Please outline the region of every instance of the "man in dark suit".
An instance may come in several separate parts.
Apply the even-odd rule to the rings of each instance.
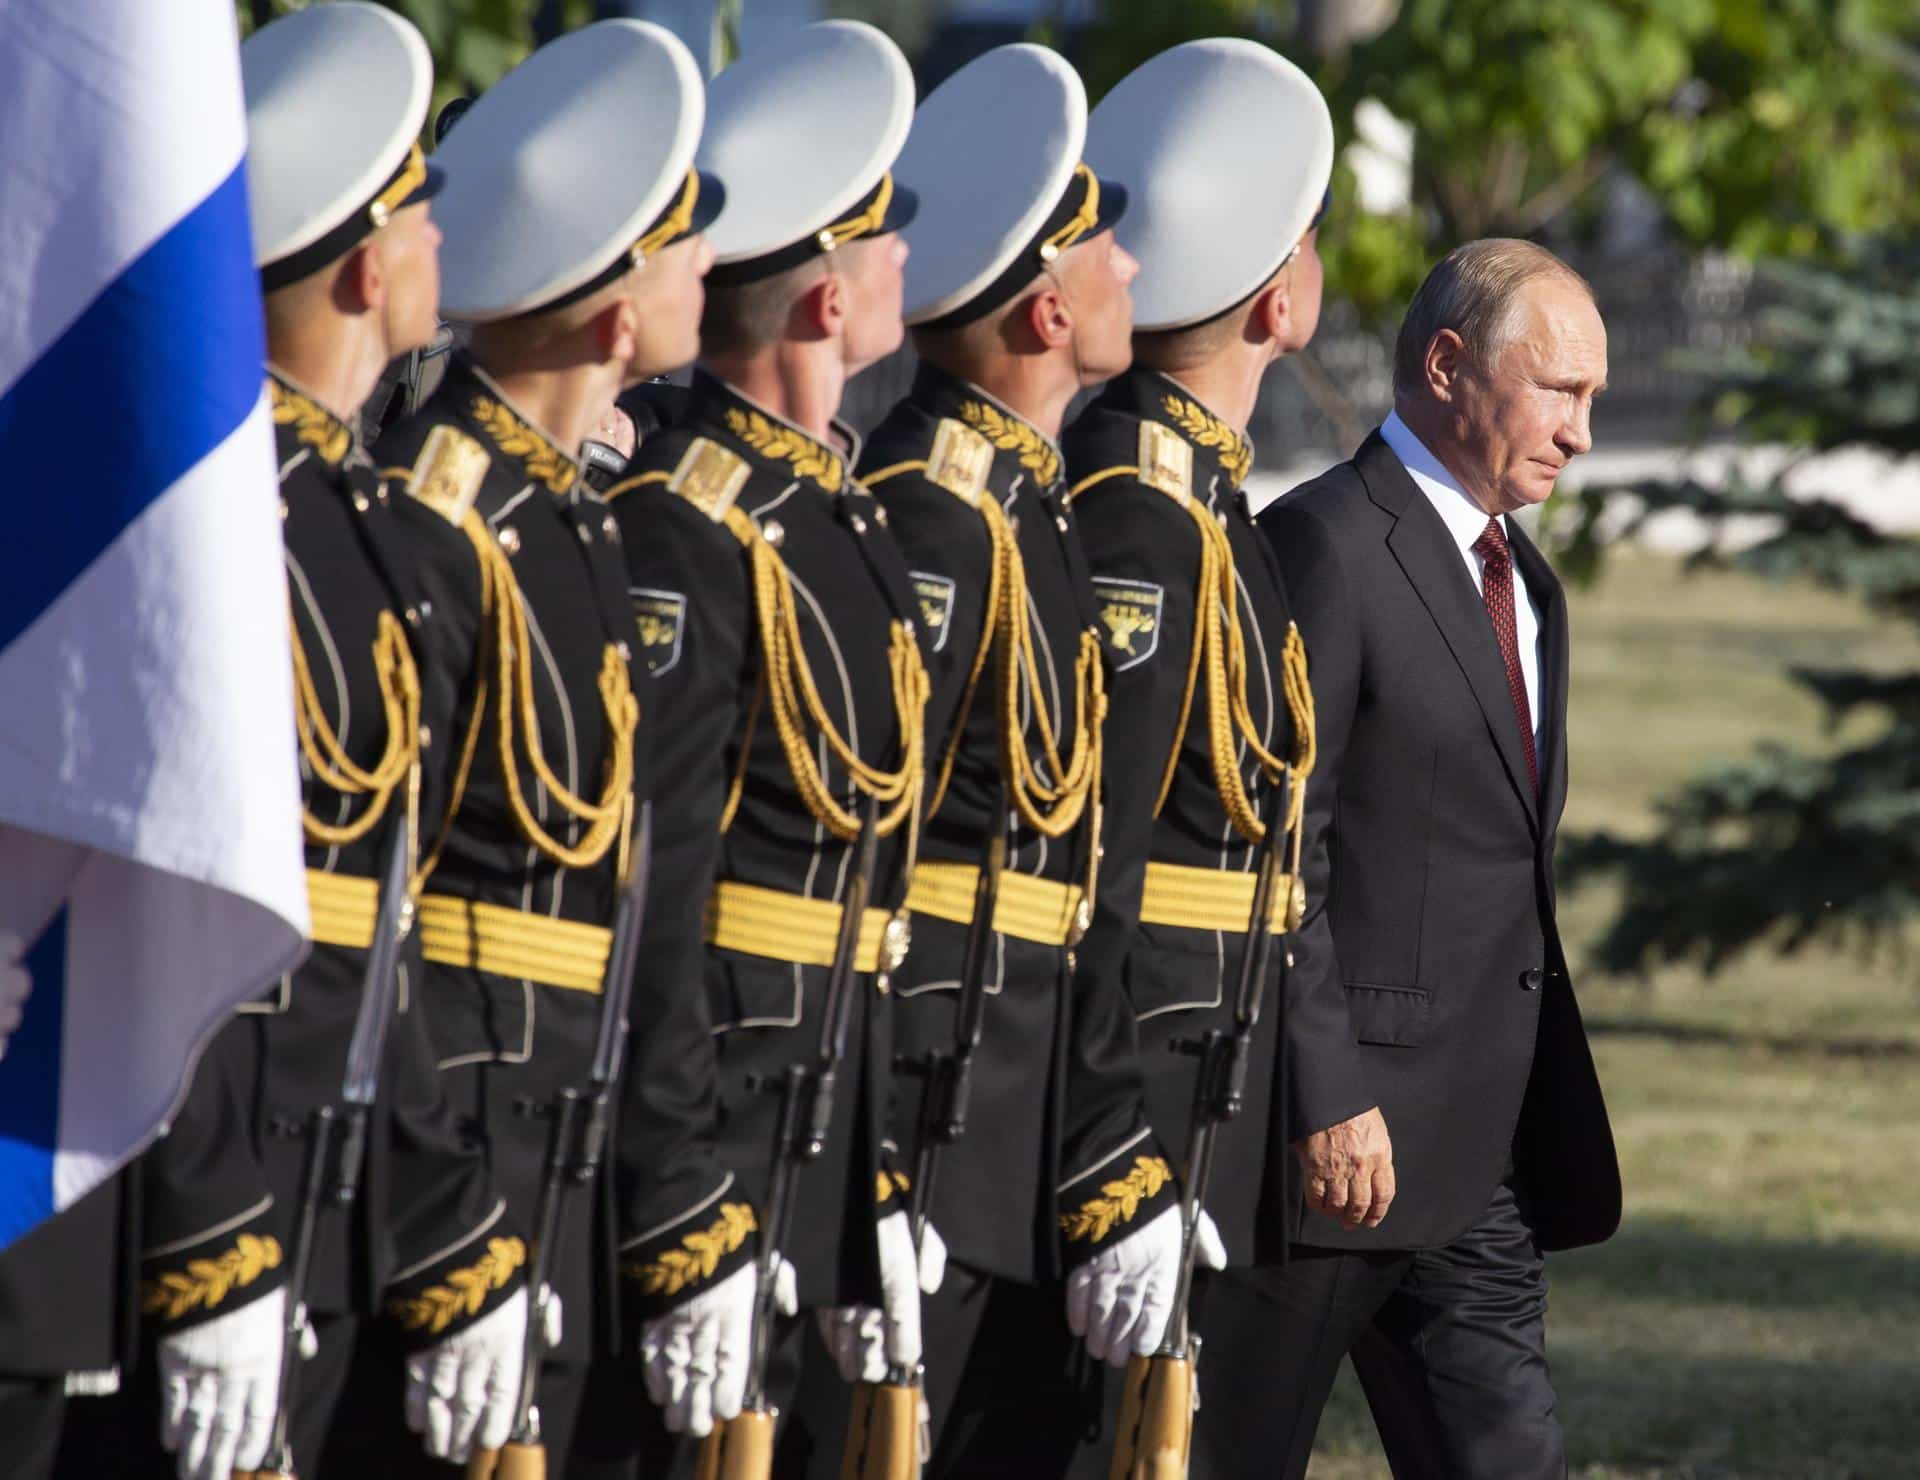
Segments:
[[[1606,333],[1587,284],[1549,252],[1521,241],[1485,240],[1457,249],[1415,294],[1395,350],[1395,412],[1354,457],[1262,514],[1311,655],[1320,762],[1308,795],[1308,920],[1294,948],[1304,983],[1343,989],[1355,1045],[1347,1070],[1379,1109],[1298,1142],[1305,1205],[1338,1215],[1302,1221],[1292,1266],[1247,1271],[1240,1300],[1210,1299],[1205,1341],[1211,1370],[1244,1374],[1208,1396],[1195,1462],[1201,1474],[1301,1473],[1341,1355],[1351,1350],[1397,1476],[1546,1477],[1565,1473],[1564,1443],[1545,1357],[1545,1251],[1603,1241],[1618,1224],[1621,1191],[1611,1133],[1555,924],[1552,855],[1567,786],[1568,623],[1562,587],[1511,515],[1548,499],[1565,464],[1590,447],[1590,409],[1606,378]],[[1383,1185],[1375,1162],[1391,1128],[1391,1169]]]

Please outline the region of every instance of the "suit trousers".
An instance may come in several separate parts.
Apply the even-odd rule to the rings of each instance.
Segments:
[[[1202,1407],[1195,1424],[1193,1480],[1293,1480],[1304,1475],[1320,1416],[1343,1356],[1351,1355],[1396,1480],[1558,1480],[1566,1474],[1564,1439],[1545,1352],[1546,1274],[1522,1200],[1510,1182],[1502,1183],[1473,1227],[1445,1247],[1411,1252],[1359,1253],[1300,1247],[1289,1266],[1230,1270],[1209,1280],[1200,1314]]]
[[[53,1474],[66,1404],[64,1378],[22,1378],[0,1377],[0,1474],[25,1480],[43,1480]]]

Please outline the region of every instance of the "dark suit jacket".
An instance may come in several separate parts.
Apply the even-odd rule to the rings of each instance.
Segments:
[[[1484,605],[1439,515],[1377,432],[1354,457],[1266,510],[1259,521],[1278,554],[1309,651],[1320,755],[1308,792],[1308,924],[1295,940],[1296,968],[1312,984],[1343,988],[1355,1041],[1353,1069],[1383,1110],[1394,1144],[1398,1197],[1380,1228],[1348,1234],[1327,1218],[1305,1215],[1300,1237],[1315,1244],[1372,1250],[1448,1244],[1477,1220],[1511,1161],[1544,1248],[1600,1242],[1618,1226],[1621,1193],[1613,1140],[1556,925],[1552,857],[1567,788],[1568,619],[1562,588],[1536,547],[1510,522],[1514,562],[1541,611],[1542,704],[1546,707],[1538,798],[1530,784],[1502,659]]]

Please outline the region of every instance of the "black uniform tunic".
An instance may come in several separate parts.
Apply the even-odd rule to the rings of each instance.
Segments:
[[[580,846],[590,824],[565,809],[531,763],[529,746],[538,745],[554,778],[577,798],[597,804],[633,753],[617,721],[635,634],[620,575],[618,533],[603,502],[579,482],[577,463],[517,410],[473,361],[460,354],[419,414],[386,434],[376,448],[380,462],[443,512],[450,508],[437,481],[432,433],[443,427],[476,441],[486,458],[463,528],[434,513],[435,547],[422,569],[436,621],[446,624],[470,664],[448,678],[455,720],[434,746],[473,747],[470,767],[450,804],[425,814],[423,827],[438,853],[421,914],[427,958],[424,988],[442,1085],[470,1135],[478,1139],[515,1218],[532,1223],[548,1146],[546,1110],[563,1087],[585,1086],[601,1020],[605,946],[574,945],[613,921],[620,847],[616,840],[590,865],[568,866],[535,843],[536,829],[566,849]],[[596,1188],[572,1191],[549,1274],[567,1315],[556,1361],[583,1363],[613,1295]],[[436,912],[471,905],[498,912],[484,917],[533,942],[520,956],[436,951]],[[482,550],[503,554],[507,570],[482,587]],[[502,755],[502,711],[508,716],[518,803]],[[525,637],[498,622],[516,601],[524,613]],[[567,985],[540,980],[560,966]]]
[[[1204,544],[1195,510],[1224,528],[1232,557],[1234,594],[1246,655],[1246,700],[1254,729],[1270,754],[1290,759],[1295,744],[1280,674],[1290,614],[1277,565],[1251,519],[1241,486],[1252,461],[1252,446],[1175,382],[1154,372],[1136,371],[1113,382],[1064,434],[1074,503],[1115,671],[1108,722],[1108,852],[1095,922],[1080,952],[1081,972],[1122,977],[1137,1018],[1153,1123],[1170,1144],[1184,1151],[1192,1110],[1196,1060],[1171,1048],[1170,1040],[1231,1027],[1245,928],[1209,929],[1140,920],[1148,861],[1228,874],[1252,872],[1259,851],[1230,823],[1213,763],[1206,663],[1190,681]],[[1277,998],[1284,954],[1276,943],[1242,1111],[1219,1138],[1206,1202],[1235,1264],[1266,1262],[1281,1235],[1280,1198],[1287,1137],[1272,1099]],[[1234,759],[1255,812],[1266,806],[1267,784],[1259,764],[1236,736]],[[1161,802],[1169,759],[1178,753]]]
[[[748,1222],[765,1205],[778,1099],[753,1083],[815,1056],[830,970],[785,957],[778,927],[752,949],[712,943],[708,908],[720,887],[748,886],[829,904],[844,899],[856,851],[827,828],[801,798],[766,693],[769,669],[752,557],[727,518],[745,516],[790,580],[800,646],[828,719],[864,763],[890,772],[903,766],[905,737],[892,671],[915,610],[904,563],[845,457],[705,373],[696,375],[692,394],[668,399],[663,424],[646,438],[610,499],[625,538],[626,584],[641,627],[637,687],[656,724],[656,874],[647,947],[672,1030],[637,1053],[620,1141],[622,1268],[631,1297],[649,1312],[699,1292],[750,1257],[756,1242]],[[785,1255],[796,1265],[802,1306],[878,1301],[874,1212],[892,1205],[892,1184],[880,1165],[889,1036],[883,972],[859,974],[825,1155],[802,1173]],[[896,909],[904,893],[905,824],[881,841],[870,908]],[[815,729],[807,737],[831,798],[858,813],[860,800],[846,768]],[[917,701],[904,726],[919,724]]]
[[[1005,648],[985,626],[996,551],[978,499],[993,499],[1004,513],[1025,571],[1024,611],[1040,684],[1018,688],[1019,738],[1044,785],[1057,785],[1038,735],[1042,709],[1062,760],[1070,755],[1077,727],[1098,728],[1097,715],[1081,715],[1076,671],[1084,635],[1099,626],[1088,565],[1066,500],[1062,458],[1050,439],[978,387],[923,363],[909,396],[891,411],[869,440],[861,465],[911,566],[932,690],[927,721],[930,787],[953,758],[946,794],[927,822],[921,861],[977,864],[988,827],[1006,829],[1006,872],[1084,888],[1098,809],[1090,802],[1071,831],[1052,839],[1027,823],[1012,804],[995,816],[1005,718],[998,668]],[[942,1156],[931,1217],[953,1257],[986,1273],[1027,1281],[1050,1279],[1145,1221],[1177,1196],[1170,1168],[1146,1121],[1131,1020],[1116,972],[1073,974],[1075,929],[1057,944],[996,932],[987,966],[985,1011],[966,1135]],[[967,925],[916,913],[914,950],[895,977],[897,1046],[912,1055],[952,1048]],[[1144,1195],[1121,1203],[1113,1220],[1062,1219],[1132,1176]],[[903,1075],[898,1081],[903,1107],[917,1103],[920,1081]],[[917,1119],[903,1113],[901,1128],[911,1134]]]

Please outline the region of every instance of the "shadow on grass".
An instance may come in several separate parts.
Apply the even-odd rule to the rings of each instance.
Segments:
[[[1890,1038],[1817,1038],[1752,1032],[1703,1024],[1681,1023],[1653,1017],[1639,1018],[1595,1015],[1586,1022],[1587,1030],[1592,1037],[1655,1040],[1679,1045],[1721,1047],[1743,1050],[1760,1050],[1774,1055],[1844,1059],[1897,1059],[1920,1058],[1920,1042]]]

